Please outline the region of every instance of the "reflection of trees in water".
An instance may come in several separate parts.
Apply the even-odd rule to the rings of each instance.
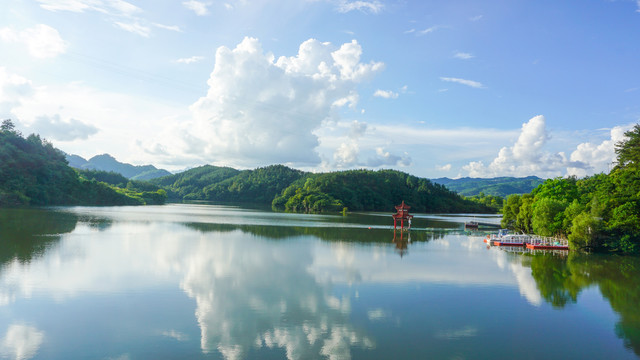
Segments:
[[[393,230],[385,229],[378,229],[339,227],[311,227],[252,225],[215,224],[213,223],[186,223],[185,226],[203,232],[230,232],[237,230],[254,235],[271,239],[284,239],[306,235],[314,236],[326,241],[354,242],[367,243],[388,243],[393,236]],[[450,232],[442,231],[411,231],[411,242],[425,242],[443,238]],[[404,236],[407,236],[406,231]]]
[[[0,209],[0,265],[16,259],[21,262],[29,262],[34,258],[42,256],[47,249],[58,242],[61,234],[68,233],[74,230],[78,220],[77,216],[72,213],[41,209],[24,208],[22,209]]]
[[[568,257],[541,255],[531,257],[531,264],[532,274],[543,297],[555,307],[563,307],[568,303],[575,303],[578,295],[581,290],[592,285],[598,285],[601,293],[609,302],[613,310],[620,315],[620,320],[616,326],[616,334],[624,340],[625,346],[633,350],[636,354],[640,356],[640,310],[638,306],[640,302],[640,257],[591,254],[570,253]]]
[[[99,231],[103,231],[109,229],[113,224],[113,220],[105,217],[94,216],[90,215],[82,215],[78,217],[78,221],[89,226],[91,228]]]
[[[543,298],[554,307],[561,308],[565,306],[569,303],[575,303],[578,295],[582,288],[576,285],[575,280],[566,259],[559,256],[541,255],[532,256],[530,264],[532,271],[532,275]]]
[[[616,326],[616,334],[624,340],[625,346],[633,350],[636,354],[640,356],[640,309],[638,305],[640,301],[640,258],[631,256],[610,256],[595,255],[593,256],[576,256],[571,258],[570,265],[574,271],[584,278],[585,285],[589,281],[598,284],[603,297],[610,301],[612,309],[620,315],[620,321]]]

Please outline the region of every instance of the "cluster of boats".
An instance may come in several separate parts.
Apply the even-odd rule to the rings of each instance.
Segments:
[[[500,229],[497,234],[489,234],[484,240],[488,245],[497,246],[517,246],[526,247],[530,249],[542,249],[565,250],[569,250],[568,240],[533,235],[521,234],[509,234],[508,229]]]

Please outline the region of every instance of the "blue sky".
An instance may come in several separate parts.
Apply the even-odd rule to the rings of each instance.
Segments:
[[[154,165],[174,171],[204,164],[251,168],[278,163],[309,171],[327,171],[356,168],[393,168],[424,177],[558,176],[573,175],[583,176],[609,170],[615,157],[614,144],[623,139],[624,131],[640,121],[640,1],[622,0],[539,1],[426,1],[274,0],[270,1],[32,0],[5,0],[0,15],[0,117],[13,119],[23,133],[39,133],[64,151],[87,157],[108,152],[123,162]]]

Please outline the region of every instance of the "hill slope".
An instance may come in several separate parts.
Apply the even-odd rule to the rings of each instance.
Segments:
[[[347,171],[318,174],[311,174],[288,187],[278,196],[274,200],[272,204],[275,208],[298,212],[303,211],[321,212],[326,211],[334,211],[346,206],[349,210],[364,211],[392,211],[403,199],[416,212],[493,212],[493,210],[478,203],[463,198],[439,184],[435,184],[427,179],[417,177],[401,172],[393,170],[352,170]]]
[[[37,135],[32,134],[25,138],[15,130],[10,120],[4,120],[0,129],[0,206],[37,205],[139,205],[147,203],[136,191],[114,188],[100,182],[89,180],[81,176],[68,165],[63,153]],[[163,189],[152,194],[148,193],[155,203],[162,203],[166,197]]]
[[[270,203],[279,192],[304,175],[302,171],[292,169],[282,165],[273,165],[253,170],[238,170],[226,167],[219,167],[206,165],[177,174],[150,180],[152,184],[163,186],[169,193],[169,197],[173,199],[246,202],[263,203]]]

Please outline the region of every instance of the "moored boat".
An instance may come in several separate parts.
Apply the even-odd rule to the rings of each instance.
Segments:
[[[499,239],[492,240],[492,245],[497,246],[525,246],[530,239],[531,239],[531,235],[506,235]]]
[[[569,250],[568,240],[562,239],[550,238],[538,237],[534,237],[525,245],[529,249],[538,249],[559,250]]]

